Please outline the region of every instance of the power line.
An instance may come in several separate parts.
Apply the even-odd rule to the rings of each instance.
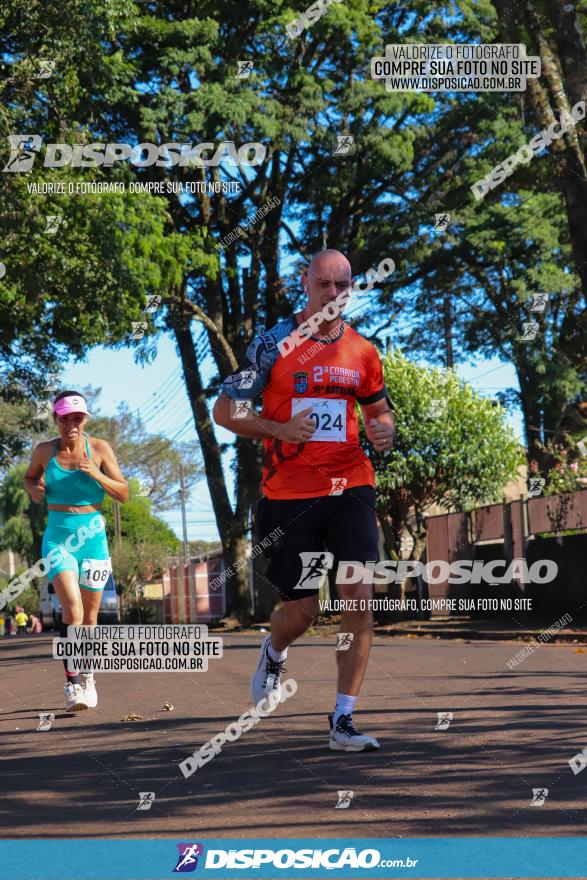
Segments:
[[[184,400],[174,402],[185,390],[182,382],[172,393],[170,393],[164,403],[160,406],[158,411],[153,414],[147,422],[149,426],[149,431],[155,433],[159,430],[159,426],[165,424],[169,421],[169,414],[166,414],[166,410],[171,406],[174,414],[176,416],[178,407],[186,401]]]
[[[162,394],[166,393],[163,389],[179,375],[179,369],[177,366],[153,393],[136,408],[137,413],[143,410],[144,414],[157,405],[158,399]]]
[[[141,416],[143,422],[146,426],[155,419],[168,407],[171,400],[174,399],[184,386],[181,377],[177,377],[176,382],[169,387],[161,400],[154,402],[149,413]]]

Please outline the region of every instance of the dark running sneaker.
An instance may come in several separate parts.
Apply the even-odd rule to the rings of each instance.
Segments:
[[[339,716],[335,727],[333,727],[333,714],[329,714],[330,736],[329,746],[331,750],[350,751],[376,750],[380,748],[378,741],[373,737],[368,735],[362,734],[354,727],[351,714],[343,714]]]
[[[262,643],[259,662],[256,670],[252,678],[250,691],[253,702],[256,706],[261,701],[271,697],[271,702],[277,703],[281,696],[281,688],[280,677],[284,669],[284,665],[285,661],[279,662],[272,659],[268,654],[267,649],[270,642],[270,636],[267,636]]]

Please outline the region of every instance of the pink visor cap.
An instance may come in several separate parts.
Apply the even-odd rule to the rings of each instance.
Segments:
[[[85,400],[81,396],[73,395],[72,395],[61,398],[54,406],[54,414],[61,416],[73,413],[78,413],[89,414]]]

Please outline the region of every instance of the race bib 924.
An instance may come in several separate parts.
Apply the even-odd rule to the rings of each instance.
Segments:
[[[112,571],[112,565],[111,558],[105,559],[96,559],[89,558],[82,560],[79,581],[80,586],[84,586],[96,589],[104,588]]]
[[[292,398],[292,417],[312,405],[312,412],[308,415],[314,422],[316,429],[310,440],[324,442],[346,442],[346,420],[347,410],[346,401],[328,398]]]

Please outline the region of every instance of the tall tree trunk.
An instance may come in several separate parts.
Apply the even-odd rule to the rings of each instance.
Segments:
[[[536,461],[540,472],[546,468],[546,457],[542,448],[544,439],[542,430],[543,418],[540,401],[536,398],[535,389],[537,384],[535,376],[528,370],[524,364],[517,360],[515,364],[520,390],[520,403],[523,415],[527,450],[527,459],[530,467],[532,460]]]
[[[554,30],[554,35],[562,68],[564,73],[570,98],[573,104],[587,100],[587,52],[577,21],[575,5],[567,0],[546,0],[546,6],[550,20]]]
[[[454,365],[453,343],[452,334],[452,313],[450,295],[449,291],[443,294],[443,321],[444,327],[445,349],[446,365],[450,370]]]
[[[549,149],[561,158],[558,175],[560,187],[565,200],[575,263],[582,282],[583,292],[587,297],[587,169],[584,155],[575,125],[570,125],[564,136],[557,141],[553,141]],[[545,111],[544,95],[548,94],[548,101],[552,114],[559,118],[562,112],[569,112],[571,108],[565,89],[561,74],[562,63],[547,39],[539,16],[529,0],[525,5],[525,21],[541,59],[542,65],[542,76],[546,84],[546,89],[529,88],[529,93],[539,124],[543,125],[548,115]],[[563,151],[553,149],[554,144],[566,146]]]
[[[170,317],[172,327],[178,346],[187,390],[203,457],[211,499],[223,547],[225,564],[232,574],[226,579],[227,603],[229,608],[241,622],[246,622],[250,615],[250,600],[248,566],[236,566],[237,561],[241,563],[246,554],[249,508],[246,503],[237,503],[237,511],[233,514],[225,480],[220,449],[217,442],[197,361],[189,317],[173,313]]]
[[[520,25],[524,24],[533,40],[534,51],[541,56],[543,88],[540,81],[529,78],[527,95],[538,124],[542,130],[559,118],[562,111],[569,111],[571,104],[566,94],[561,72],[565,71],[572,103],[584,99],[587,68],[584,46],[578,32],[572,37],[571,30],[575,22],[574,16],[565,0],[550,0],[547,4],[551,17],[560,58],[548,41],[539,14],[530,0],[522,4],[507,0],[493,0],[498,14],[501,39],[505,42],[520,43]],[[582,284],[583,292],[587,297],[587,171],[584,154],[576,128],[571,125],[565,135],[552,141],[548,149],[556,157],[558,183],[565,201],[574,260]],[[569,76],[573,72],[573,86]]]

